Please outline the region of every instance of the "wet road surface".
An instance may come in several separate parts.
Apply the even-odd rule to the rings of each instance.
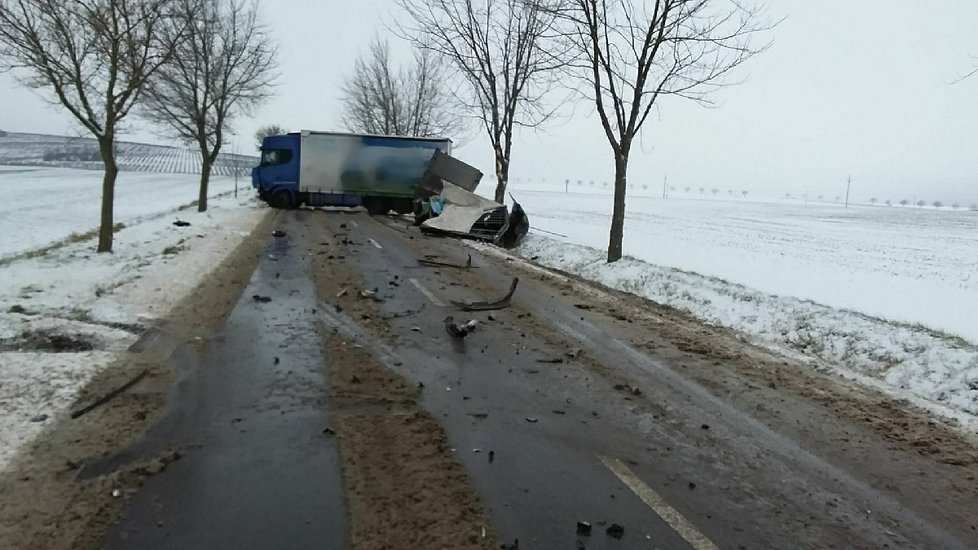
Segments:
[[[184,454],[159,474],[149,478],[125,509],[125,519],[106,536],[105,548],[224,548],[247,549],[297,548],[347,548],[348,530],[336,441],[322,432],[330,423],[327,374],[323,366],[321,341],[314,312],[316,299],[307,259],[294,248],[292,237],[270,238],[266,252],[223,331],[198,365],[187,365],[163,420],[129,454],[151,457],[175,448]],[[271,298],[267,303],[254,300],[254,295]]]
[[[423,405],[441,423],[503,542],[521,549],[770,548],[969,548],[972,541],[919,513],[904,500],[879,490],[866,481],[872,466],[854,473],[774,430],[628,342],[598,318],[579,309],[547,282],[523,276],[510,310],[464,314],[446,305],[452,300],[482,300],[504,295],[514,273],[503,261],[450,240],[425,239],[400,221],[336,213],[289,212],[285,215],[288,238],[270,238],[268,252],[234,312],[202,364],[189,369],[162,424],[148,434],[143,449],[189,448],[184,458],[147,482],[126,511],[127,518],[107,538],[110,548],[346,548],[347,528],[335,443],[321,433],[331,418],[317,321],[331,325],[410,381],[424,384]],[[306,258],[289,244],[311,215],[327,216],[353,244],[347,259],[380,294],[379,308],[396,336],[391,344],[382,344],[367,325],[315,300]],[[467,283],[453,270],[417,267],[425,246],[437,248],[442,260],[463,263],[470,253],[475,266]],[[444,316],[481,321],[476,331],[460,343],[445,334]],[[567,351],[579,348],[598,366],[567,358]],[[542,320],[552,334],[529,329],[528,317]],[[604,532],[613,522],[625,527],[620,540]],[[591,535],[578,534],[577,521],[592,523]],[[252,294],[270,296],[269,303],[254,303]],[[615,377],[625,377],[630,385],[614,384]]]

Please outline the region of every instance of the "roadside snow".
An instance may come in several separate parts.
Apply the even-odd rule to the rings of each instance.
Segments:
[[[0,290],[0,470],[4,470],[20,447],[28,443],[57,415],[65,414],[80,388],[136,340],[140,330],[165,314],[215,269],[269,211],[255,200],[250,190],[243,190],[236,199],[228,193],[228,178],[219,178],[206,213],[197,213],[196,208],[174,211],[180,202],[195,196],[196,177],[155,174],[137,182],[119,177],[140,190],[121,202],[130,204],[127,227],[116,234],[112,254],[95,254],[93,240],[69,244],[34,258],[22,259],[0,266],[0,277],[6,282]],[[33,179],[34,199],[25,195],[4,205],[0,226],[8,236],[37,232],[45,237],[32,237],[32,242],[42,244],[80,229],[87,230],[97,218],[98,186],[87,188],[67,201],[48,201],[38,207],[39,197],[48,197],[68,181],[82,181],[94,174],[83,170],[42,170],[52,177]],[[89,351],[53,353],[41,351],[23,337],[38,333],[65,336],[92,345]],[[191,224],[178,228],[171,223],[178,218]],[[4,240],[4,250],[16,250],[19,245],[11,246]],[[0,181],[9,174],[12,170],[0,170]]]
[[[757,339],[760,343],[796,351],[825,363],[842,374],[876,386],[900,398],[906,398],[941,415],[955,419],[971,431],[978,429],[978,347],[963,339],[916,325],[903,324],[873,317],[854,311],[835,308],[798,298],[771,294],[718,278],[653,264],[629,256],[613,264],[606,263],[604,251],[531,233],[517,251],[519,255],[543,265],[561,270],[686,311],[708,323],[733,328]],[[573,229],[569,225],[554,227],[566,231]],[[741,261],[750,262],[753,258],[745,255]]]

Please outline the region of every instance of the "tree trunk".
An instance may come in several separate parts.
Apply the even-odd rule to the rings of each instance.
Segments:
[[[616,152],[614,187],[614,202],[607,259],[609,264],[622,258],[622,247],[624,224],[627,167],[628,157],[627,148],[620,152]]]
[[[499,146],[495,146],[495,151],[497,184],[494,197],[496,202],[504,203],[508,181],[509,161],[504,155]]]
[[[113,226],[114,190],[116,180],[118,173],[118,167],[114,158],[113,137],[110,135],[98,138],[100,154],[104,165],[104,172],[102,188],[102,199],[97,252],[111,252],[113,241]]]
[[[209,156],[205,155],[204,154],[201,169],[201,174],[199,190],[198,205],[198,212],[205,212],[207,209],[207,201],[209,180],[213,164]]]

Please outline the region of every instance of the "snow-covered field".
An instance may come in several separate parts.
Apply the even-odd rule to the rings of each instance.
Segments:
[[[10,255],[59,241],[72,232],[84,232],[97,226],[100,193],[99,172],[65,169],[29,169],[0,167],[0,186],[6,197],[0,209],[0,228],[4,233],[1,250],[7,259],[0,268],[0,376],[0,469],[53,418],[65,413],[80,388],[138,338],[139,328],[152,325],[193,289],[244,239],[268,210],[257,202],[250,187],[242,188],[237,199],[233,195],[234,178],[216,177],[212,183],[208,212],[198,213],[195,208],[176,210],[196,197],[197,182],[194,176],[120,173],[115,217],[127,226],[116,234],[112,254],[95,254],[95,239],[66,243],[43,254],[17,257]],[[90,345],[92,350],[54,353],[24,336],[67,336]],[[181,228],[171,223],[178,218],[192,224]]]
[[[0,260],[67,238],[71,233],[84,233],[97,227],[99,222],[102,171],[79,169],[0,166],[0,196],[5,197],[0,206],[0,217],[4,234],[0,244]],[[172,211],[197,199],[197,184],[199,176],[191,174],[166,174],[131,172],[121,172],[117,181],[114,207],[115,221],[130,225],[139,222],[142,218],[157,216]],[[213,177],[208,188],[214,194],[233,192],[236,181],[231,177]],[[251,196],[253,192],[249,178],[238,178],[239,196]]]
[[[710,323],[738,329],[762,343],[791,350],[971,425],[978,425],[978,212],[946,210],[750,202],[743,200],[700,200],[633,197],[628,202],[624,248],[626,259],[610,266],[604,262],[611,211],[611,196],[522,191],[515,195],[530,215],[532,227],[566,236],[533,231],[517,252],[524,257],[683,309]]]

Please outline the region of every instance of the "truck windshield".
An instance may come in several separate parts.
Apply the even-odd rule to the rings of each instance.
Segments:
[[[268,149],[262,151],[261,166],[270,166],[286,164],[291,160],[292,155],[292,151],[287,149]]]

